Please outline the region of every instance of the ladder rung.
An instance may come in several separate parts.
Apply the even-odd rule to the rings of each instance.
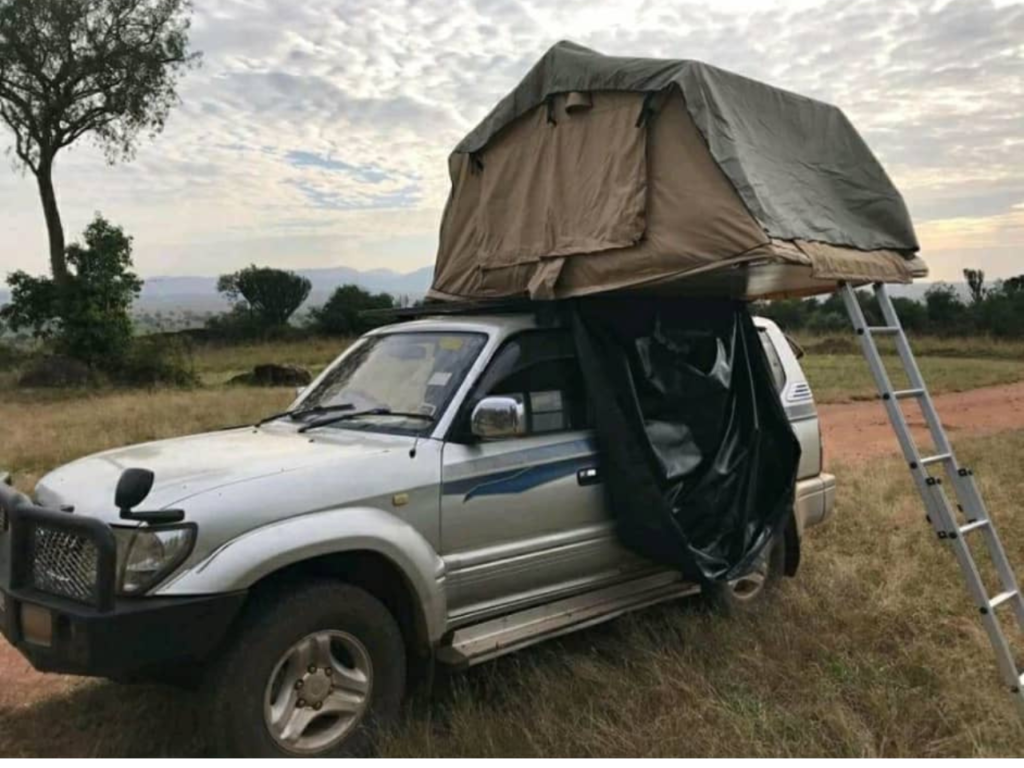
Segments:
[[[1010,590],[998,594],[990,600],[989,605],[990,609],[994,609],[1017,596],[1018,594],[1018,590]]]
[[[895,391],[891,394],[897,399],[904,399],[923,396],[926,391],[922,388],[913,388],[915,389],[899,390]]]
[[[989,520],[985,519],[980,519],[967,524],[959,528],[959,533],[962,535],[969,533],[975,530],[989,525]]]
[[[899,326],[878,326],[870,327],[870,326],[866,329],[873,334],[897,334],[901,331]]]
[[[920,464],[924,466],[952,459],[952,453],[942,453],[927,457],[922,458]]]

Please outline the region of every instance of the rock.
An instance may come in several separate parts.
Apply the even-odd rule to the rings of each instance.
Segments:
[[[307,385],[313,380],[310,372],[298,366],[270,364],[256,365],[252,372],[233,377],[228,383],[253,386],[281,386],[298,387]]]
[[[23,373],[18,382],[20,387],[31,388],[67,388],[88,386],[95,383],[96,377],[93,371],[83,362],[64,356],[55,355],[41,358],[33,364]]]

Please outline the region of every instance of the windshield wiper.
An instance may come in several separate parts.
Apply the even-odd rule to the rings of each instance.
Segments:
[[[366,410],[325,417],[309,423],[299,428],[298,433],[304,433],[310,430],[326,426],[343,421],[365,416],[380,415],[419,419],[433,422],[433,417],[422,413],[395,411],[385,407],[381,407]]]
[[[293,420],[297,420],[302,417],[309,415],[328,413],[335,411],[351,411],[355,406],[351,403],[343,403],[334,405],[322,406],[315,406],[307,408],[301,408],[285,411],[271,415],[260,420],[255,426],[261,426],[266,423],[287,417]]]

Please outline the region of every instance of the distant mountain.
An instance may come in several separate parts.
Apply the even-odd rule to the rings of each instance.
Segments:
[[[362,271],[348,267],[328,268],[295,270],[311,281],[313,288],[305,306],[315,306],[324,302],[335,288],[344,284],[356,284],[371,292],[384,292],[397,296],[408,296],[414,300],[422,298],[430,287],[434,267],[425,267],[409,273],[400,273],[386,269]],[[157,276],[146,278],[141,295],[134,308],[136,312],[173,311],[189,311],[197,313],[217,312],[225,310],[228,304],[216,290],[217,277],[208,276]],[[0,306],[8,300],[9,292],[0,288]]]

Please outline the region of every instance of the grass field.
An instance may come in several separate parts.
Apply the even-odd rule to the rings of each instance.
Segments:
[[[14,471],[18,484],[28,489],[43,472],[82,455],[111,447],[248,422],[286,406],[294,398],[294,390],[224,386],[231,377],[264,362],[296,364],[318,373],[351,342],[338,339],[311,339],[302,341],[230,346],[200,345],[194,353],[194,366],[204,385],[191,390],[160,389],[45,392],[15,389],[13,371],[0,372],[0,420],[7,428],[6,438],[0,445],[0,467]],[[934,394],[1024,380],[1024,345],[978,339],[971,344],[963,340],[919,339],[914,344],[922,352],[919,362]],[[833,337],[809,337],[798,339],[808,352],[802,362],[819,404],[873,398],[875,388],[853,337]],[[895,355],[889,355],[890,371],[898,370]]]
[[[1024,732],[996,677],[991,653],[951,557],[930,535],[901,462],[889,460],[835,468],[842,487],[835,520],[808,535],[802,572],[755,616],[726,621],[675,605],[658,608],[518,654],[440,682],[433,698],[413,701],[398,729],[382,742],[385,755],[531,756],[580,755],[796,756],[1021,755],[1024,751]],[[13,373],[0,374],[0,467],[14,469],[18,485],[27,489],[49,468],[104,448],[251,421],[288,404],[295,391],[224,386],[226,379],[261,362],[295,363],[317,371],[346,345],[336,340],[294,344],[199,348],[194,361],[204,385],[191,390],[158,389],[45,392],[12,389]],[[169,689],[123,687],[101,682],[62,677],[55,693],[39,703],[0,706],[0,755],[203,755],[195,698]],[[919,340],[922,366],[936,392],[1024,379],[1024,348],[1013,345]],[[1014,561],[1024,562],[1024,522],[1013,516],[1024,490],[1019,458],[1024,454],[1024,431],[965,442],[967,462],[975,466]],[[801,339],[809,351],[803,362],[820,403],[856,399],[873,393],[865,367],[850,338]]]
[[[961,339],[947,339],[924,337],[911,340],[919,365],[932,393],[959,391],[1024,380],[1024,343],[1003,341],[985,338]],[[876,391],[856,338],[852,334],[843,336],[803,336],[796,340],[807,352],[801,362],[818,402],[827,403],[874,398]],[[894,385],[899,389],[907,386],[891,339],[883,339],[879,345]]]
[[[838,468],[843,487],[834,519],[808,535],[802,572],[752,618],[728,621],[668,606],[627,617],[611,625],[499,661],[457,679],[440,703],[416,707],[383,751],[390,756],[839,756],[1020,756],[1024,751],[1024,731],[1009,697],[998,684],[991,649],[967,597],[951,554],[931,534],[902,463],[886,459],[863,466]],[[994,515],[1001,523],[1011,560],[1024,560],[1024,521],[1013,516],[1024,488],[1018,465],[1024,452],[1024,431],[966,443],[965,458],[977,468]]]
[[[661,606],[511,656],[439,682],[432,699],[421,694],[380,749],[387,756],[1018,756],[1024,753],[1024,731],[996,676],[991,653],[948,551],[930,533],[902,465],[892,459],[838,469],[843,482],[835,518],[808,534],[802,570],[753,616],[733,621],[706,615],[678,604]],[[0,755],[199,755],[205,753],[194,696],[168,689],[122,686],[69,678],[61,693],[39,704],[0,710]],[[964,442],[964,457],[976,468],[1013,560],[1024,561],[1024,523],[1012,515],[1024,490],[1018,459],[1024,452],[1024,431]]]

